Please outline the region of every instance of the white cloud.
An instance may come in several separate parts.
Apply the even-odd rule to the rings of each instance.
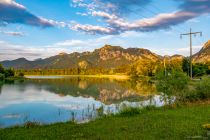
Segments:
[[[39,17],[29,12],[26,8],[26,7],[18,3],[13,0],[0,0],[0,23],[2,22],[6,22],[8,24],[13,24],[15,23],[28,25],[40,27],[46,28],[44,27],[51,27],[53,26],[47,19]]]
[[[30,60],[36,59],[39,58],[43,58],[58,54],[59,53],[65,51],[67,51],[68,50],[64,48],[45,46],[39,46],[41,47],[35,46],[26,46],[28,47],[21,45],[17,45],[9,43],[4,41],[0,41],[0,61],[5,60],[11,60],[24,57]]]
[[[138,7],[138,3],[144,6],[152,1],[133,1],[103,0],[83,1],[85,0],[73,0],[73,3],[78,7],[83,8],[88,12],[84,15],[88,15],[102,18],[99,20],[103,19],[106,24],[107,25],[99,28],[98,26],[87,24],[78,24],[77,30],[86,32],[90,32],[92,34],[119,34],[128,31],[148,32],[152,31],[169,29],[173,26],[186,22],[186,21],[191,22],[200,22],[194,18],[210,13],[210,5],[209,7],[210,2],[206,0],[199,1],[191,0],[184,0],[179,6],[179,10],[174,12],[157,14],[153,17],[145,18],[132,21],[127,20],[125,15],[121,14],[124,12],[132,14],[134,12],[140,12],[138,11],[134,11],[128,6],[134,5]],[[120,8],[122,11],[119,13]],[[70,28],[73,29],[75,28]]]
[[[0,0],[0,3],[11,3],[13,1],[11,0]]]
[[[190,48],[188,47],[182,47],[184,48],[180,48],[174,49],[173,48],[167,49],[151,49],[151,51],[153,51],[158,54],[165,55],[169,55],[171,56],[176,54],[185,56],[189,56],[190,54]],[[193,54],[197,53],[198,52],[199,52],[202,47],[202,45],[198,46],[194,46],[192,47],[193,49]]]
[[[88,16],[88,13],[84,13],[78,12],[75,14],[83,16]]]
[[[92,14],[92,16],[97,16],[102,17],[108,19],[117,19],[118,17],[114,14],[110,14],[106,12],[100,11],[93,11]]]
[[[83,24],[78,24],[78,23],[73,25],[69,28],[76,31],[82,31],[92,34],[97,34],[95,33],[102,34],[111,34],[113,33],[113,29],[108,27],[107,28],[105,27],[100,26],[96,26],[88,24],[82,25]]]
[[[171,27],[171,25],[176,25],[185,21],[193,18],[197,16],[197,14],[192,12],[182,11],[175,12],[171,13],[165,13],[159,14],[151,18],[146,18],[130,22],[124,19],[119,17],[115,14],[113,13],[111,14],[107,12],[90,10],[89,12],[92,14],[85,13],[87,14],[85,15],[90,15],[95,17],[99,17],[103,18],[108,25],[107,27],[98,26],[87,24],[81,24],[77,23],[70,28],[73,30],[77,30],[87,32],[93,34],[119,34],[128,31],[152,31],[162,29],[167,29]]]
[[[190,23],[197,23],[201,22],[197,19],[191,19],[186,22]]]
[[[26,35],[22,32],[10,31],[0,31],[0,33],[7,35],[14,36],[23,36]]]

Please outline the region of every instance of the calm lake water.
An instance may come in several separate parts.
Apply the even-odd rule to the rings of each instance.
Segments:
[[[73,120],[79,122],[86,122],[97,117],[101,112],[105,113],[116,113],[121,109],[126,106],[140,107],[150,105],[160,106],[164,105],[164,101],[162,96],[158,95],[154,84],[142,81],[119,81],[112,79],[91,78],[73,77],[64,77],[54,76],[38,77],[34,76],[24,81],[18,81],[0,84],[0,127],[8,127],[16,125],[21,125],[29,121],[39,122],[42,124],[48,124],[58,122],[64,122]]]

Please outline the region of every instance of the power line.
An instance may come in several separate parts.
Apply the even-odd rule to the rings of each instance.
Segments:
[[[161,13],[166,13],[166,11],[162,9],[158,8],[159,7],[153,4],[150,4],[150,6],[154,9],[155,9]],[[179,24],[178,26],[175,27],[180,28],[176,30],[180,30],[177,32],[181,31],[180,32],[184,31],[188,31],[183,27],[182,28]],[[150,9],[150,11],[151,11],[151,10]],[[154,13],[154,12],[153,11],[153,13]]]
[[[188,33],[180,34],[180,38],[182,39],[182,36],[189,36],[190,38],[190,74],[191,80],[193,78],[192,75],[193,70],[192,69],[192,35],[197,36],[195,35],[200,34],[200,36],[202,36],[202,32],[192,32],[192,30],[190,27],[190,32]]]

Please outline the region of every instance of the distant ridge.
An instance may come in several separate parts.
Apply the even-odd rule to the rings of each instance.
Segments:
[[[87,68],[101,68],[110,69],[118,67],[124,65],[129,65],[137,61],[142,60],[146,60],[155,62],[156,61],[162,61],[164,57],[165,56],[161,56],[154,53],[149,50],[141,48],[130,48],[124,49],[123,47],[119,46],[106,45],[101,48],[97,49],[96,49],[92,52],[86,52],[80,53],[76,52],[69,54],[62,52],[55,56],[50,57],[45,59],[39,59],[32,61],[30,61],[24,58],[20,58],[15,60],[9,61],[2,61],[3,66],[7,68],[24,69],[58,69],[75,68],[79,68],[81,64],[85,64]],[[208,41],[204,46],[198,53],[193,56],[193,62],[195,63],[199,62],[200,63],[209,63],[210,61],[210,41]],[[181,55],[174,55],[172,56],[168,56],[171,60],[176,61],[180,61],[185,57]]]

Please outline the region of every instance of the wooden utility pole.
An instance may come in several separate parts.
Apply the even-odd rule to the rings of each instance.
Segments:
[[[190,32],[189,33],[181,34],[180,36],[182,40],[182,36],[185,36],[186,35],[190,37],[190,75],[191,79],[193,79],[192,72],[193,74],[192,65],[192,35],[197,36],[195,35],[200,34],[200,36],[202,36],[202,32],[192,32],[192,30],[190,27]]]
[[[164,72],[165,78],[167,75],[166,68],[166,64],[165,55],[164,58]]]

